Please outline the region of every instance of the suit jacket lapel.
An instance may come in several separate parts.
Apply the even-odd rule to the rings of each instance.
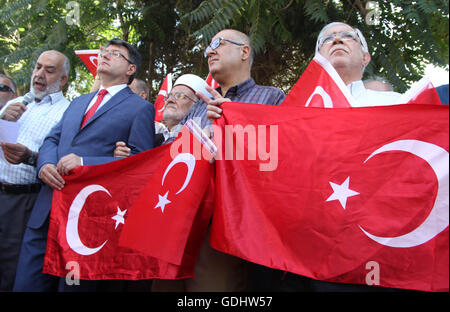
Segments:
[[[89,120],[83,128],[83,129],[87,127],[98,118],[106,112],[119,104],[124,100],[129,97],[132,93],[131,89],[128,88],[130,87],[125,87],[124,89],[120,91],[116,94],[97,111]],[[80,121],[80,126],[81,124],[81,119]],[[85,108],[86,109],[87,105]]]
[[[71,135],[67,138],[67,142],[72,142],[73,138],[80,132],[81,123],[87,108],[89,104],[92,100],[96,93],[94,92],[89,94],[83,95],[79,98],[74,100],[70,105],[68,110],[70,110],[70,116],[72,116],[65,121],[64,127],[68,130],[64,132]]]

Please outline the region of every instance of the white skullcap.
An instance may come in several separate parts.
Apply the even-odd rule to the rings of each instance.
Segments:
[[[207,96],[211,98],[213,98],[213,96],[206,90],[206,86],[208,86],[208,85],[205,80],[204,80],[198,76],[193,74],[184,74],[178,78],[173,86],[180,85],[184,85],[190,88],[194,91],[196,92],[200,92]]]

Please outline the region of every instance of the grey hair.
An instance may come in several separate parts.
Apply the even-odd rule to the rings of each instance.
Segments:
[[[394,91],[393,85],[386,79],[383,77],[379,77],[381,76],[373,75],[375,76],[370,77],[362,82],[365,84],[369,82],[376,81],[384,83],[390,90],[390,91]]]
[[[357,35],[360,40],[362,47],[362,51],[366,53],[369,53],[369,51],[367,43],[365,38],[360,30],[342,22],[332,22],[323,27],[318,36],[316,43],[316,47],[315,52],[318,53],[319,51],[319,42],[322,37],[327,30],[331,27],[340,25],[344,25],[350,27],[355,31]]]
[[[62,75],[64,75],[69,76],[70,70],[70,62],[68,57],[64,55],[65,57],[65,58],[62,70]]]
[[[149,89],[147,85],[143,80],[138,78],[134,78],[135,81],[136,79],[136,85],[138,89],[139,92],[145,92],[148,100],[149,96]]]

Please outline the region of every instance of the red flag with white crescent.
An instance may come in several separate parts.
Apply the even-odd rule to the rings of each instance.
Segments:
[[[75,53],[83,62],[94,77],[95,78],[97,74],[98,56],[99,50],[97,49],[90,49],[88,50],[76,50],[74,51]]]
[[[182,130],[177,138],[171,145],[171,154],[167,153],[162,159],[158,168],[132,207],[127,224],[121,234],[120,244],[124,246],[138,250],[144,253],[173,264],[181,265],[189,235],[204,237],[212,212],[212,205],[201,205],[203,199],[210,198],[210,194],[206,193],[207,189],[212,192],[211,179],[213,175],[213,167],[209,162],[213,155],[205,141],[212,143],[203,133],[191,119]],[[195,246],[200,249],[200,244]],[[188,129],[195,126],[195,129]]]
[[[346,109],[311,109],[299,106],[269,106],[240,103],[223,103],[223,117],[217,120],[214,135],[216,143],[225,142],[223,154],[216,155],[216,201],[212,225],[210,243],[215,249],[265,266],[321,280],[327,281],[430,291],[449,291],[449,110],[447,105],[418,105],[414,104]]]
[[[210,72],[205,80],[206,82],[211,88],[216,89],[221,86],[213,79],[213,78],[211,74]]]
[[[66,265],[75,260],[79,265],[79,279],[90,280],[115,279],[136,280],[156,278],[173,279],[193,277],[196,258],[205,234],[199,230],[206,228],[211,212],[211,200],[205,195],[208,200],[199,210],[198,206],[191,206],[191,190],[195,190],[192,195],[202,197],[210,180],[209,176],[202,175],[201,185],[196,185],[196,178],[203,165],[197,165],[187,171],[190,176],[190,180],[186,178],[186,169],[183,165],[184,160],[173,163],[173,167],[168,168],[166,161],[171,154],[172,143],[139,154],[128,158],[96,166],[82,166],[75,169],[71,175],[65,177],[66,183],[62,190],[54,192],[43,272],[49,274],[63,277],[67,275]],[[129,218],[135,213],[133,205],[140,196],[152,199],[164,194],[156,184],[153,189],[145,186],[151,181],[165,181],[161,186],[167,188],[168,198],[172,203],[158,209],[164,210],[164,217],[173,218],[181,211],[189,211],[190,219],[185,221],[195,225],[190,232],[190,225],[186,225],[182,244],[177,251],[177,264],[167,262],[118,244],[125,225],[135,222]],[[150,236],[145,232],[136,233],[137,241],[160,241],[158,235]],[[152,207],[145,207],[149,210],[158,210]],[[178,220],[176,225],[180,225],[183,220]],[[175,160],[181,158],[175,154]],[[177,201],[177,196],[183,199]],[[163,177],[164,172],[168,174]]]
[[[356,107],[356,101],[335,69],[323,56],[318,53],[310,63],[284,100],[281,105],[286,106],[301,106],[312,107],[341,108]]]
[[[165,106],[165,102],[164,97],[168,95],[170,92],[172,88],[172,74],[169,73],[165,78],[163,83],[159,91],[156,99],[154,103],[155,111],[155,122],[159,122],[163,120],[163,114]]]
[[[435,88],[432,83],[428,77],[423,77],[422,79],[412,85],[410,89],[402,95],[402,97],[396,102],[399,104],[440,104],[441,102],[438,94]]]

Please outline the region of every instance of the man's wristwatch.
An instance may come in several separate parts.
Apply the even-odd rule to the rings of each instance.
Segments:
[[[34,167],[36,166],[36,164],[38,153],[32,151],[30,157],[26,160],[26,164]]]

